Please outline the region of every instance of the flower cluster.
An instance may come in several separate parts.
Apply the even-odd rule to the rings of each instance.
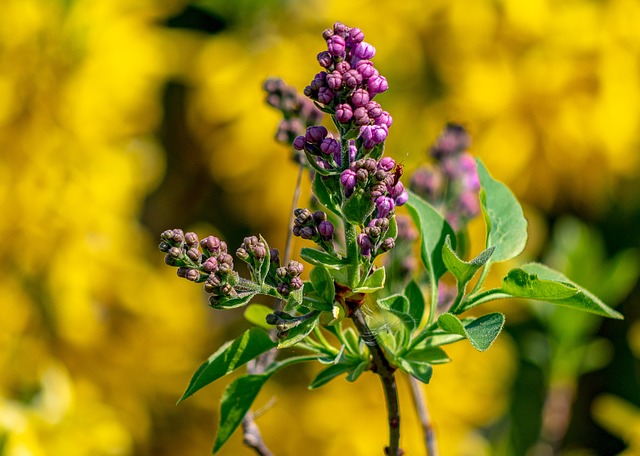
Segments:
[[[304,268],[302,264],[294,260],[290,260],[287,265],[276,269],[276,275],[278,282],[276,289],[280,295],[286,297],[293,291],[301,289],[303,286],[303,282],[300,276],[302,273]]]
[[[183,233],[179,228],[162,232],[159,249],[166,254],[164,262],[168,265],[177,267],[178,276],[194,282],[204,282],[204,290],[212,295],[210,299],[211,304],[215,304],[219,297],[231,297],[237,295],[237,291],[234,287],[238,286],[240,280],[238,274],[234,269],[233,257],[227,252],[227,244],[216,237],[209,236],[199,241],[198,236],[192,232]],[[251,252],[255,254],[260,251],[258,246]]]
[[[266,103],[282,112],[283,119],[280,123],[275,137],[277,141],[288,144],[292,144],[295,138],[305,132],[305,129],[309,126],[317,124],[322,120],[323,114],[305,97],[300,95],[294,87],[287,85],[281,78],[269,78],[264,82],[263,87],[266,93]]]
[[[430,154],[435,161],[435,165],[420,168],[414,172],[411,178],[411,189],[418,194],[440,208],[446,219],[456,231],[462,230],[466,225],[468,221],[478,215],[480,211],[478,196],[480,185],[475,161],[473,157],[467,150],[470,145],[470,137],[462,126],[454,124],[448,124],[431,149]]]
[[[333,252],[333,248],[332,241],[334,233],[334,226],[327,218],[327,214],[319,209],[313,213],[308,209],[299,208],[294,211],[295,216],[293,230],[294,235],[303,239],[312,240],[322,247],[325,251]]]
[[[316,158],[315,163],[321,168],[327,170],[338,169],[342,169],[342,153],[340,140],[335,138],[324,126],[309,126],[304,135],[300,135],[294,139],[293,144],[294,149],[300,151],[305,151]],[[357,152],[356,142],[352,140],[349,143],[349,163],[356,159]]]

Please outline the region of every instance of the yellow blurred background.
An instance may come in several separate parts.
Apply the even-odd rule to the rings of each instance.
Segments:
[[[217,422],[217,402],[225,382],[210,386],[178,407],[174,407],[195,368],[223,341],[236,336],[246,324],[238,313],[211,312],[200,289],[176,278],[156,248],[160,231],[176,227],[223,235],[234,249],[244,236],[261,232],[273,247],[283,248],[296,171],[287,149],[273,140],[279,117],[263,103],[262,81],[277,75],[301,90],[319,69],[314,56],[323,49],[322,31],[338,20],[361,29],[376,48],[375,66],[389,79],[390,90],[378,99],[394,119],[386,150],[410,169],[425,161],[427,149],[446,121],[465,123],[475,140],[471,151],[481,157],[495,176],[509,184],[524,202],[533,224],[532,257],[542,250],[548,221],[567,211],[588,219],[610,236],[612,250],[638,245],[639,221],[640,3],[634,0],[526,0],[368,1],[202,0],[3,0],[0,4],[0,430],[0,456],[209,455]],[[305,386],[319,366],[275,376],[258,398],[258,422],[273,453],[291,455],[312,447],[316,455],[380,455],[385,432],[381,390],[374,375],[367,375],[354,386],[341,379],[310,393]],[[507,333],[485,355],[461,343],[448,350],[454,363],[436,367],[432,383],[426,389],[443,456],[495,454],[486,428],[506,414],[518,363],[518,349]],[[406,383],[402,383],[403,445],[408,455],[424,454]],[[250,454],[237,434],[220,455]],[[629,304],[631,321],[640,316]],[[638,330],[630,341],[637,346]]]

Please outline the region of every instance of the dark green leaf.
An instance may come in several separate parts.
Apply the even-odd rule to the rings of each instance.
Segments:
[[[295,309],[303,303],[304,291],[304,287],[296,290],[293,290],[289,293],[285,307],[285,311],[290,311]]]
[[[244,313],[245,319],[255,325],[263,328],[269,330],[273,328],[273,326],[266,323],[266,316],[271,313],[273,313],[273,309],[267,306],[260,304],[252,304],[247,307]]]
[[[257,292],[253,291],[250,291],[246,292],[239,293],[235,296],[219,296],[211,296],[209,300],[210,306],[215,309],[224,309],[226,310],[241,307],[248,304],[256,296]]]
[[[411,375],[418,380],[426,384],[428,384],[432,375],[433,371],[432,367],[429,363],[425,363],[413,360],[401,359],[400,364],[401,369]]]
[[[257,282],[262,286],[268,275],[270,266],[271,265],[270,258],[270,248],[266,240],[260,234],[259,238],[262,243],[264,243],[266,250],[267,254],[258,265],[259,266],[258,271],[259,274]]]
[[[317,323],[320,313],[319,311],[315,316],[308,319],[302,322],[296,326],[290,329],[286,337],[280,340],[278,344],[278,348],[285,348],[290,347],[307,337],[308,334],[313,330]]]
[[[348,372],[354,368],[354,364],[345,364],[342,363],[338,364],[334,364],[320,371],[313,380],[309,386],[309,389],[315,389],[320,387],[324,385],[338,376]]]
[[[352,290],[356,293],[372,293],[383,288],[385,283],[385,267],[379,267],[363,281],[361,285],[357,287]]]
[[[480,194],[481,206],[488,233],[486,247],[495,246],[495,250],[491,258],[491,262],[499,262],[516,257],[523,251],[527,240],[527,223],[520,205],[511,191],[502,183],[493,179],[480,160],[476,158],[478,173],[482,189]]]
[[[480,351],[484,351],[488,349],[495,340],[503,328],[505,319],[504,315],[500,313],[491,313],[478,318],[464,324],[454,315],[450,313],[444,313],[439,316],[437,323],[440,328],[449,333],[465,337],[469,340],[473,347]]]
[[[373,211],[375,207],[374,203],[369,192],[362,189],[359,189],[354,192],[344,203],[342,207],[342,211],[347,221],[352,224],[358,226],[363,225],[366,219]]]
[[[409,301],[407,297],[399,294],[395,294],[382,299],[378,299],[378,304],[382,307],[386,309],[393,310],[404,313],[408,313],[409,307]]]
[[[491,247],[483,251],[475,258],[468,262],[460,259],[452,247],[450,237],[447,236],[442,252],[443,260],[447,268],[456,278],[460,287],[464,287],[467,283],[475,274],[482,267],[488,262],[495,248]]]
[[[323,176],[319,174],[315,174],[313,182],[313,192],[321,204],[336,215],[340,215],[340,200],[338,199],[341,194],[341,190],[339,180],[339,176]]]
[[[413,192],[409,192],[409,199],[406,205],[415,224],[420,233],[421,243],[421,258],[434,284],[446,272],[446,268],[442,258],[442,251],[447,235],[455,240],[454,231],[436,209]]]
[[[358,364],[350,371],[346,378],[346,380],[350,382],[354,382],[363,372],[367,370],[369,364],[368,360],[363,360]]]
[[[401,357],[409,361],[419,362],[433,364],[443,364],[451,361],[445,351],[436,346],[428,345],[426,341],[424,341],[414,347],[406,353],[402,354]]]
[[[617,319],[621,319],[625,318],[621,314],[605,304],[598,298],[583,288],[567,279],[563,274],[544,265],[536,263],[530,263],[521,267],[522,271],[529,275],[530,280],[532,275],[536,278],[531,280],[528,283],[534,282],[532,286],[536,289],[540,287],[539,283],[544,282],[546,291],[546,286],[550,286],[549,282],[557,284],[553,286],[555,291],[560,286],[575,290],[574,294],[564,297],[560,294],[556,293],[556,297],[550,296],[541,296],[543,292],[535,293],[530,291],[526,297],[589,312],[602,316]],[[505,282],[510,278],[508,274]],[[504,290],[508,293],[511,294],[508,290]]]
[[[331,269],[339,269],[345,265],[345,262],[341,259],[322,251],[310,248],[304,247],[301,251],[300,255],[302,259],[316,266],[320,265]]]
[[[200,366],[193,376],[187,388],[179,402],[184,400],[200,389],[248,362],[248,361],[273,348],[276,347],[276,342],[272,341],[268,333],[264,330],[254,326],[232,342],[226,343],[205,362]]]
[[[333,279],[327,270],[327,269],[321,266],[315,266],[310,273],[310,280],[313,286],[314,292],[327,303],[332,304],[335,297],[335,287]]]
[[[418,326],[422,320],[426,303],[422,292],[417,284],[413,279],[407,285],[404,291],[404,294],[407,298],[409,302],[409,308],[408,312],[415,321]]]

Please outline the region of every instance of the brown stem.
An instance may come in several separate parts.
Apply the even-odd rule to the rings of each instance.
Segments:
[[[409,376],[409,381],[411,388],[415,408],[419,417],[425,441],[425,447],[427,456],[438,456],[438,452],[435,434],[424,394],[421,383],[412,376]]]
[[[389,364],[384,352],[366,323],[360,307],[356,307],[353,311],[350,317],[363,340],[369,348],[373,364],[373,370],[380,377],[384,392],[388,415],[389,437],[389,444],[385,449],[385,454],[389,456],[400,456],[405,453],[399,447],[400,439],[400,423],[399,404],[396,383],[394,373],[395,368]]]

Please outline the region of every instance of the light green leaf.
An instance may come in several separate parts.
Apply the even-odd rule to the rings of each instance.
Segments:
[[[215,309],[225,309],[225,310],[237,308],[246,305],[256,296],[257,292],[255,291],[245,292],[239,293],[235,296],[230,297],[224,296],[211,296],[209,300],[210,306]]]
[[[417,284],[413,279],[407,285],[404,291],[404,295],[406,296],[409,302],[409,308],[408,312],[415,321],[418,326],[422,320],[426,303],[422,292]]]
[[[421,258],[432,280],[433,284],[446,272],[446,268],[442,258],[442,251],[447,235],[455,241],[455,235],[453,230],[443,217],[439,213],[436,209],[413,192],[409,192],[409,199],[406,206],[416,226],[420,233],[421,243]]]
[[[300,255],[302,259],[316,266],[323,266],[327,268],[334,269],[339,269],[345,266],[345,262],[335,256],[325,252],[307,247],[303,247],[301,251]]]
[[[562,283],[557,281],[539,279],[536,274],[526,272],[522,269],[514,268],[509,271],[502,283],[502,291],[514,297],[535,299],[542,300],[556,300],[569,298],[578,293],[578,289],[567,282]]]
[[[279,349],[290,347],[307,337],[308,334],[313,330],[317,323],[320,315],[318,311],[316,315],[302,322],[296,326],[290,329],[286,337],[282,338],[278,344]]]
[[[521,253],[526,245],[527,237],[527,223],[520,205],[513,193],[502,183],[493,179],[480,160],[476,158],[478,173],[482,189],[480,194],[481,206],[488,233],[486,247],[495,246],[495,250],[491,258],[491,262],[500,262],[516,257]]]
[[[317,295],[323,299],[326,303],[332,304],[335,298],[335,287],[333,278],[327,270],[327,269],[321,266],[315,266],[310,273],[310,280]]]
[[[530,291],[528,296],[517,296],[536,299],[555,304],[593,313],[602,316],[617,319],[624,319],[623,315],[613,309],[605,304],[598,298],[585,289],[566,278],[563,274],[544,265],[536,263],[530,263],[522,266],[521,270],[528,274],[530,279],[527,283],[533,283],[532,287],[538,288],[540,282],[546,283],[550,282],[562,285],[567,288],[575,290],[575,293],[569,296],[542,296],[543,293],[534,293]],[[504,290],[513,296],[509,291]],[[505,280],[509,279],[509,274]]]
[[[205,362],[202,364],[194,374],[185,392],[178,402],[181,402],[203,387],[224,376],[261,354],[275,347],[276,343],[272,341],[268,333],[264,330],[254,326],[232,342],[226,343]]]
[[[385,283],[385,267],[379,267],[363,281],[361,285],[353,289],[353,293],[372,293],[383,288]]]
[[[321,387],[335,378],[350,371],[354,368],[355,364],[345,364],[342,363],[338,364],[334,364],[327,367],[320,371],[312,381],[308,388],[311,389],[315,389]]]
[[[400,359],[400,368],[404,371],[411,375],[418,380],[426,384],[428,384],[432,376],[433,371],[432,366],[428,363],[414,360]]]
[[[340,216],[340,202],[337,198],[341,195],[341,190],[339,180],[339,176],[323,176],[316,172],[313,182],[313,192],[323,206],[335,214]]]
[[[449,236],[447,236],[442,252],[443,260],[447,268],[456,278],[460,288],[463,288],[474,275],[480,269],[488,262],[495,248],[493,246],[485,250],[472,260],[467,262],[459,258],[451,245],[451,240]]]
[[[244,316],[246,320],[255,325],[268,330],[272,329],[272,325],[266,324],[266,315],[273,313],[273,308],[271,308],[262,304],[250,304],[244,312]]]
[[[504,325],[505,319],[504,315],[500,313],[491,313],[465,323],[461,321],[454,315],[450,313],[444,313],[439,316],[437,323],[440,328],[449,333],[465,337],[469,340],[473,347],[480,351],[484,351],[488,349],[495,340],[501,331]]]
[[[375,205],[371,197],[370,192],[360,189],[354,192],[343,204],[342,211],[346,220],[350,223],[357,226],[362,226],[369,215],[373,212]]]
[[[427,345],[426,341],[419,344],[406,353],[402,354],[402,358],[409,361],[433,364],[443,364],[451,361],[445,351],[436,346]]]

